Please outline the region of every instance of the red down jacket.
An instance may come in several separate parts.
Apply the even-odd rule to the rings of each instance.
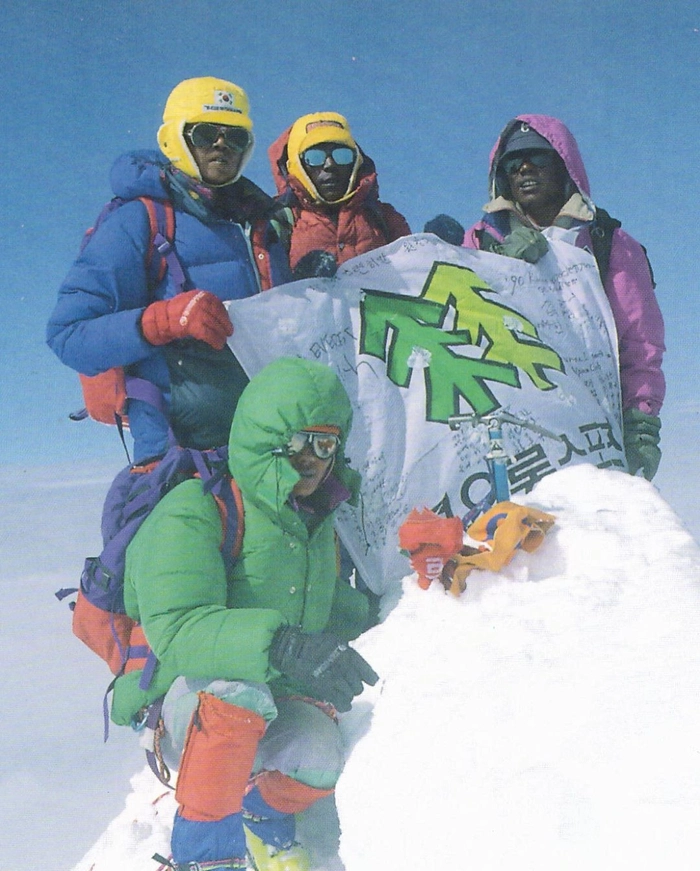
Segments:
[[[324,250],[334,255],[338,264],[412,233],[404,217],[392,205],[379,201],[377,175],[373,161],[363,154],[363,163],[360,169],[355,194],[335,212],[323,203],[315,202],[300,181],[287,173],[287,145],[291,128],[289,128],[271,145],[268,152],[279,201],[291,209],[294,219],[289,258],[292,270],[302,256],[313,250]]]

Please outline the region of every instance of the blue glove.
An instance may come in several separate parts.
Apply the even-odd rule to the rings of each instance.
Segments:
[[[465,234],[465,230],[457,220],[446,214],[439,214],[425,224],[423,232],[433,234],[452,245],[462,246]]]
[[[624,446],[630,474],[634,475],[640,469],[647,480],[652,480],[658,469],[661,457],[661,451],[659,447],[661,422],[659,417],[648,414],[638,409],[630,408],[623,413]]]
[[[363,684],[374,685],[379,677],[359,653],[340,640],[333,633],[305,633],[297,627],[283,626],[276,632],[268,653],[270,664],[303,688],[310,696],[320,701],[330,702],[339,712],[349,711],[354,697],[364,690]]]

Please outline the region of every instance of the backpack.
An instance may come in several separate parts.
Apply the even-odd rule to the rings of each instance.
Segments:
[[[228,471],[228,447],[204,451],[173,446],[159,462],[141,466],[126,466],[116,477],[110,487],[103,507],[102,526],[103,550],[99,556],[86,558],[78,588],[58,590],[55,595],[60,600],[77,592],[77,599],[71,604],[73,633],[107,663],[116,677],[134,670],[143,669],[140,688],[148,689],[157,662],[148,645],[141,627],[124,612],[124,576],[127,547],[146,518],[164,495],[184,481],[197,476],[203,481],[204,491],[214,495],[222,520],[221,552],[228,571],[239,555],[244,531],[243,506],[240,490]]]
[[[123,429],[129,425],[125,412],[127,400],[132,398],[148,402],[166,414],[165,402],[160,391],[149,381],[126,374],[122,367],[115,367],[93,376],[79,375],[85,407],[69,415],[71,420],[79,421],[88,417],[105,424],[117,425],[124,444]],[[175,234],[175,215],[172,203],[168,200],[158,200],[144,196],[136,198],[145,206],[149,220],[149,241],[145,261],[149,289],[154,290],[168,271],[179,292],[185,282],[185,275],[173,246]],[[79,255],[83,252],[102,223],[115,211],[130,200],[115,196],[103,208],[92,227],[85,232],[79,250]]]

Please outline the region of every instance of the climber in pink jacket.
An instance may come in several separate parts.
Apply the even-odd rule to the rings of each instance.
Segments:
[[[490,154],[489,189],[491,197],[480,220],[466,232],[462,245],[535,262],[546,252],[548,243],[540,231],[549,225],[578,230],[575,244],[595,255],[617,329],[623,413],[625,450],[631,474],[640,470],[648,480],[656,473],[661,455],[659,447],[660,423],[659,414],[665,394],[665,381],[661,366],[664,350],[664,323],[655,295],[652,273],[643,247],[591,200],[589,183],[577,143],[568,128],[558,119],[543,115],[520,115],[507,123]],[[457,221],[441,214],[424,228],[452,242],[459,238]]]

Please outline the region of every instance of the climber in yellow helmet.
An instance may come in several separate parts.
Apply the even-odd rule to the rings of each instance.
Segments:
[[[105,389],[114,398],[117,375],[126,398],[115,411],[127,416],[134,443],[134,461],[143,463],[163,456],[173,435],[178,444],[203,450],[226,444],[235,405],[248,379],[225,341],[232,329],[223,301],[247,297],[289,280],[286,239],[282,240],[285,210],[242,174],[254,147],[253,125],[245,92],[233,82],[209,76],[181,81],[168,96],[157,137],[160,148],[131,152],[117,159],[111,173],[113,192],[123,203],[98,224],[63,283],[46,334],[50,346],[63,362],[86,376],[99,376],[90,388],[99,393],[103,378],[112,373]],[[157,237],[172,243],[169,255]]]

